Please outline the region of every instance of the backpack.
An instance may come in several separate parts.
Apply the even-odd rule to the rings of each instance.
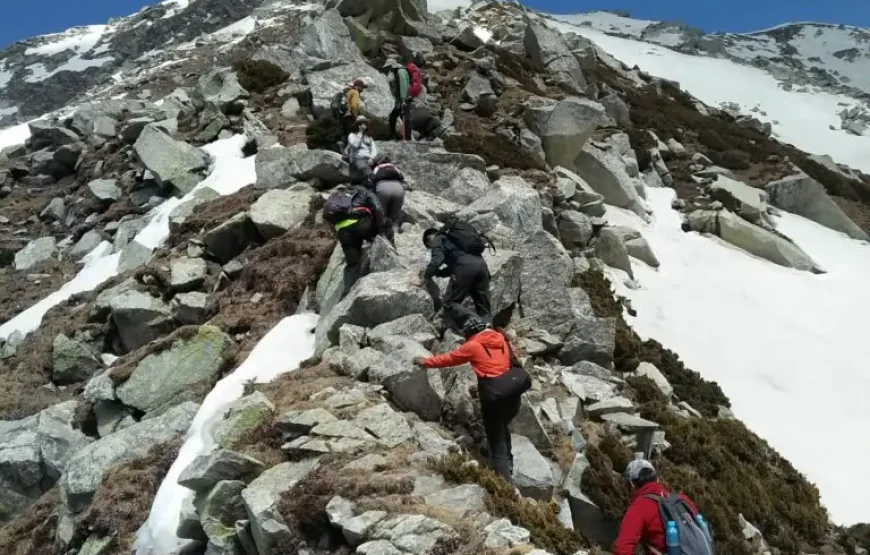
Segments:
[[[373,174],[373,181],[376,183],[380,181],[391,180],[400,182],[404,181],[404,177],[395,165],[390,163],[386,164],[382,164],[375,167]]]
[[[396,78],[395,82],[396,86],[396,97],[400,100],[404,101],[410,97],[411,80],[409,71],[405,68],[400,68],[395,71]]]
[[[668,497],[651,494],[643,496],[657,502],[662,520],[663,527],[666,531],[668,521],[675,521],[679,535],[680,552],[685,555],[715,555],[712,538],[706,530],[699,524],[698,517],[677,493],[671,492]]]
[[[336,93],[332,98],[330,106],[333,116],[339,120],[346,116],[348,112],[347,93],[348,88]]]
[[[492,241],[480,233],[470,224],[459,219],[453,218],[445,225],[439,233],[459,249],[466,253],[474,255],[481,255],[488,244],[493,251],[495,251]]]
[[[420,69],[412,62],[408,62],[406,66],[410,81],[410,85],[408,88],[408,95],[413,98],[417,98],[422,92],[422,77]]]
[[[322,211],[324,220],[333,225],[337,224],[351,216],[353,211],[359,207],[359,199],[357,199],[358,190],[339,190],[332,193],[324,205]]]

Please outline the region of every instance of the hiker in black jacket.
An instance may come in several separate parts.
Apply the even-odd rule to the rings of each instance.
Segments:
[[[462,320],[466,310],[462,305],[465,298],[470,296],[474,304],[478,316],[491,323],[492,319],[490,292],[490,275],[487,264],[481,255],[467,252],[461,246],[450,240],[446,234],[430,227],[423,234],[424,245],[431,250],[430,262],[420,277],[412,282],[416,286],[425,285],[435,301],[436,312],[440,307],[438,289],[431,278],[436,277],[451,277],[443,302],[443,307],[454,323]]]
[[[363,249],[364,242],[373,241],[377,235],[382,234],[392,243],[394,242],[394,232],[392,226],[375,194],[362,186],[355,186],[349,193],[351,197],[349,210],[337,217],[333,218],[327,217],[327,209],[331,204],[332,196],[324,210],[324,218],[334,225],[335,231],[345,257],[345,265],[343,279],[343,287],[341,298],[344,298],[361,276]]]

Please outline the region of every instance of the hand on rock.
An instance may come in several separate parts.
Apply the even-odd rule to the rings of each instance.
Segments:
[[[426,357],[415,357],[413,361],[415,365],[423,367],[425,366]]]
[[[409,282],[412,286],[419,287],[423,285],[423,281],[422,279],[418,277],[414,277],[409,280]]]

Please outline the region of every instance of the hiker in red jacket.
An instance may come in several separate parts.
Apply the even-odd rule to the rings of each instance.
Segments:
[[[451,352],[427,358],[418,357],[414,360],[415,364],[429,368],[442,368],[458,366],[469,362],[477,377],[482,418],[490,450],[490,460],[495,471],[510,483],[513,469],[512,445],[509,425],[520,409],[522,394],[531,387],[531,379],[521,367],[503,333],[493,329],[489,323],[466,309],[463,330],[467,342]]]
[[[637,545],[644,545],[646,555],[666,554],[665,530],[657,501],[644,496],[651,495],[668,496],[669,492],[659,483],[654,466],[648,460],[633,460],[626,469],[625,474],[632,487],[632,501],[623,518],[618,535],[612,549],[613,555],[634,555]],[[680,498],[685,502],[694,514],[698,513],[696,506],[689,498],[681,494]]]

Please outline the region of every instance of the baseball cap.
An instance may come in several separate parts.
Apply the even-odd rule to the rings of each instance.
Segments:
[[[647,480],[656,476],[656,471],[654,466],[648,461],[644,459],[636,459],[629,463],[625,470],[624,475],[627,480],[635,482],[641,480]]]

